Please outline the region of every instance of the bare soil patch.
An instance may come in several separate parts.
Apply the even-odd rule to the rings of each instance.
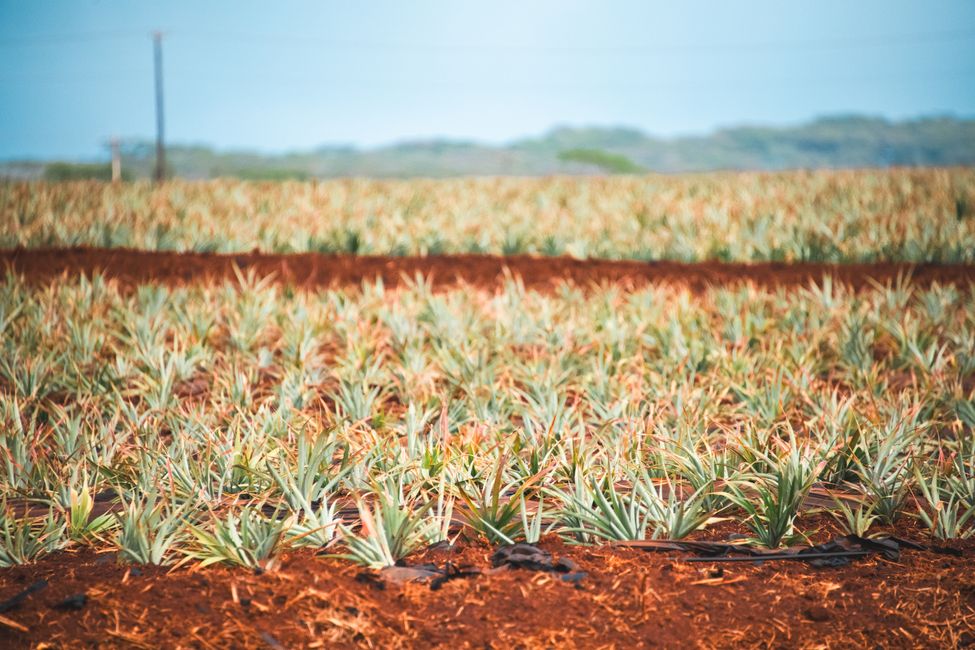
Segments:
[[[409,564],[450,564],[469,574],[438,584],[385,582],[376,573],[309,551],[289,553],[278,570],[262,574],[225,567],[165,569],[119,565],[113,553],[62,552],[32,565],[0,571],[0,601],[44,579],[48,584],[2,615],[9,621],[0,627],[0,646],[15,648],[46,643],[76,647],[417,647],[864,647],[933,648],[975,645],[975,568],[972,563],[973,541],[953,543],[950,554],[911,550],[892,562],[877,554],[840,568],[815,568],[801,562],[687,563],[688,554],[651,552],[610,546],[569,547],[552,537],[540,545],[555,558],[574,562],[573,580],[558,573],[491,567],[492,548],[474,543],[429,550],[410,558]]]
[[[491,288],[500,285],[508,275],[520,277],[527,288],[550,291],[564,281],[583,286],[610,283],[632,288],[654,283],[680,284],[698,292],[712,285],[751,283],[761,286],[795,286],[821,282],[824,276],[857,289],[872,284],[894,282],[901,276],[909,276],[914,284],[924,286],[936,283],[975,284],[975,265],[951,265],[886,263],[841,265],[806,263],[697,263],[620,261],[555,257],[468,255],[401,257],[304,254],[289,255],[254,253],[226,255],[111,249],[75,248],[71,249],[11,250],[0,252],[0,265],[36,282],[51,282],[65,275],[89,274],[99,271],[127,285],[143,283],[185,284],[234,280],[238,270],[300,287],[346,286],[380,278],[390,287],[422,273],[434,286],[465,284]]]

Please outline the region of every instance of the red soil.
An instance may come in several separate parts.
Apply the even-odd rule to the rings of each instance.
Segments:
[[[46,579],[50,586],[30,596],[0,624],[0,647],[50,646],[243,648],[342,647],[754,647],[881,647],[914,648],[956,647],[975,643],[975,570],[970,559],[975,543],[955,544],[967,557],[907,550],[896,563],[874,555],[842,568],[814,568],[798,562],[695,564],[680,561],[685,555],[608,547],[566,547],[554,538],[541,545],[558,557],[572,557],[588,575],[576,586],[559,578],[560,574],[511,569],[451,580],[435,591],[421,583],[394,584],[375,581],[351,564],[304,551],[287,554],[280,569],[263,574],[223,567],[166,569],[119,565],[112,554],[84,551],[60,553],[33,565],[0,571],[0,599],[6,599],[37,580]],[[448,562],[490,570],[490,548],[470,543],[455,550],[429,550],[410,562]],[[78,611],[55,608],[64,599],[85,592],[88,601]]]
[[[555,574],[517,569],[489,572],[491,548],[468,543],[453,551],[430,549],[409,561],[478,566],[485,574],[451,580],[435,591],[427,584],[396,585],[364,580],[358,567],[306,551],[287,553],[280,569],[261,574],[225,567],[164,569],[120,565],[113,554],[82,549],[55,554],[30,565],[0,570],[0,603],[42,578],[50,584],[13,609],[0,613],[0,647],[192,647],[196,648],[389,647],[866,647],[929,648],[975,645],[975,540],[955,544],[961,556],[906,550],[896,563],[874,555],[840,568],[814,568],[801,562],[733,563],[686,563],[687,554],[657,553],[608,546],[568,548],[552,538],[542,545],[558,557],[571,557],[588,575],[576,585]],[[460,283],[496,288],[508,271],[533,289],[550,289],[563,280],[578,284],[617,283],[625,287],[668,282],[696,289],[742,281],[764,286],[808,285],[828,275],[855,288],[894,281],[908,271],[916,284],[944,283],[975,284],[975,266],[719,264],[648,263],[524,257],[455,256],[411,258],[247,254],[230,256],[110,250],[74,249],[0,252],[0,263],[34,282],[52,282],[59,277],[102,270],[127,286],[144,282],[182,284],[235,279],[235,268],[305,287],[350,285],[381,276],[388,285],[421,272],[439,286]],[[78,610],[54,606],[79,593],[88,597]],[[726,531],[709,530],[700,537],[721,538]]]
[[[894,263],[837,265],[805,263],[799,264],[771,263],[738,264],[709,262],[697,263],[583,260],[561,257],[462,255],[419,257],[396,257],[308,254],[278,255],[255,253],[228,255],[139,251],[124,249],[73,249],[0,251],[0,268],[8,268],[32,281],[48,282],[64,275],[89,274],[99,270],[127,285],[150,282],[177,284],[221,281],[235,278],[235,267],[259,277],[272,276],[278,281],[306,287],[351,285],[381,277],[388,286],[421,273],[437,285],[468,284],[492,288],[504,280],[506,271],[520,278],[529,289],[551,289],[563,280],[582,286],[604,283],[638,286],[654,283],[678,284],[698,291],[710,286],[749,281],[761,286],[808,285],[830,275],[837,282],[861,289],[873,282],[895,282],[900,275],[909,275],[914,283],[923,286],[935,283],[975,284],[975,265],[913,265]]]

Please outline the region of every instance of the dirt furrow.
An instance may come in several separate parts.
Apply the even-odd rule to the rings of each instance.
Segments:
[[[908,276],[915,285],[927,286],[933,283],[975,284],[975,265],[959,265],[884,263],[870,264],[766,263],[685,263],[666,261],[651,262],[528,256],[450,255],[419,257],[398,257],[310,254],[267,254],[263,253],[223,254],[182,253],[120,249],[74,248],[0,251],[0,265],[34,282],[51,282],[61,277],[101,272],[125,284],[158,283],[173,285],[234,280],[240,272],[302,287],[346,286],[380,278],[389,286],[421,274],[434,286],[465,284],[488,288],[499,286],[508,275],[519,277],[530,289],[551,290],[564,281],[578,285],[615,284],[628,288],[657,283],[683,285],[697,291],[712,286],[746,282],[762,286],[807,286],[828,276],[835,282],[858,288],[897,281],[899,277]]]

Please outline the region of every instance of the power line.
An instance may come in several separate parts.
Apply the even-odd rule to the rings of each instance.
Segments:
[[[180,80],[207,83],[223,81],[235,84],[254,82],[263,87],[279,85],[307,87],[311,85],[326,86],[344,85],[381,88],[404,87],[410,89],[421,87],[466,88],[470,87],[530,89],[537,88],[656,88],[669,85],[682,85],[698,88],[703,84],[716,86],[754,84],[771,84],[777,86],[791,84],[880,83],[923,81],[931,79],[951,79],[975,75],[975,68],[960,69],[924,68],[892,71],[888,74],[878,74],[798,75],[760,77],[694,76],[618,81],[610,79],[561,81],[549,78],[516,80],[485,76],[460,80],[448,79],[398,78],[330,77],[278,74],[257,75],[250,73],[237,75],[214,71],[213,76],[203,76],[204,70],[196,68],[178,72]]]
[[[496,43],[398,43],[342,40],[325,36],[294,33],[261,33],[189,31],[167,32],[181,39],[228,40],[252,43],[260,41],[279,44],[314,43],[345,49],[440,51],[447,50],[544,52],[635,53],[783,49],[818,49],[890,46],[925,43],[941,43],[975,38],[975,29],[950,29],[889,34],[862,35],[813,39],[746,42],[652,43],[613,45],[544,45]],[[38,34],[27,36],[0,38],[0,46],[37,45],[106,40],[141,36],[141,32],[126,30],[49,34]]]
[[[260,75],[228,73],[224,70],[213,70],[212,74],[207,74],[205,69],[195,67],[191,69],[175,71],[181,85],[189,82],[212,85],[222,82],[237,84],[257,83],[264,87],[307,87],[311,85],[344,85],[377,88],[466,88],[470,87],[528,89],[540,88],[557,89],[583,88],[588,89],[648,89],[672,87],[688,87],[768,84],[778,86],[794,84],[811,85],[826,85],[856,83],[909,83],[931,80],[949,80],[974,76],[975,69],[952,70],[930,69],[898,70],[886,75],[870,74],[823,76],[730,77],[720,76],[704,78],[696,76],[679,79],[669,78],[644,81],[627,81],[599,80],[591,82],[560,82],[552,79],[515,81],[507,80],[495,81],[494,77],[481,77],[458,81],[454,80],[347,77],[293,76],[277,74]],[[112,74],[57,76],[24,75],[0,77],[0,83],[11,84],[86,84],[94,82],[117,82],[136,83],[144,76],[145,70],[131,70]]]
[[[66,43],[74,43],[113,40],[128,38],[143,37],[144,33],[131,30],[103,30],[99,31],[40,34],[0,38],[0,46],[56,45]]]
[[[454,43],[387,43],[333,39],[329,37],[291,33],[270,34],[223,32],[182,32],[182,34],[212,40],[233,40],[252,43],[259,41],[278,43],[319,43],[338,48],[384,50],[471,50],[567,53],[571,52],[594,53],[623,53],[684,52],[730,50],[797,49],[823,49],[852,47],[901,46],[906,44],[966,40],[975,38],[975,29],[953,29],[949,30],[795,40],[784,40],[752,42],[736,42],[661,43],[622,45],[555,45]]]

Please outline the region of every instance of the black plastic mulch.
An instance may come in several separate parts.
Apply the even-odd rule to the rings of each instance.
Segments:
[[[724,542],[669,540],[616,541],[615,546],[627,547],[659,552],[676,551],[695,553],[696,557],[683,559],[687,562],[713,562],[718,561],[731,562],[802,561],[821,567],[834,567],[845,566],[855,559],[879,553],[886,559],[894,561],[898,560],[902,551],[906,549],[933,552],[958,556],[962,555],[961,551],[948,547],[930,546],[892,536],[868,538],[850,534],[836,538],[828,542],[812,546],[791,547],[779,550],[769,550],[747,545]]]
[[[0,602],[0,613],[6,612],[17,608],[22,604],[33,594],[44,589],[48,586],[48,582],[42,579],[35,582],[12,597],[4,601]]]
[[[429,582],[431,589],[436,590],[450,580],[473,577],[492,572],[511,569],[521,569],[533,571],[543,571],[561,574],[560,579],[581,588],[581,584],[587,573],[579,570],[577,563],[569,558],[554,559],[551,553],[528,543],[500,546],[491,556],[493,569],[485,571],[473,566],[458,566],[448,561],[442,568],[434,564],[425,564],[409,566],[394,566],[381,569],[378,574],[365,572],[356,578],[363,582],[392,582],[396,583],[411,582]],[[380,588],[379,584],[373,585]]]
[[[931,546],[892,536],[869,538],[852,535],[846,535],[815,546],[798,546],[776,550],[764,549],[740,543],[709,541],[655,540],[619,541],[614,546],[661,552],[692,552],[696,557],[675,559],[684,562],[734,562],[803,561],[817,567],[843,567],[856,559],[876,554],[895,562],[905,549],[940,553],[957,556],[964,555],[960,550],[949,547]],[[491,556],[493,568],[485,570],[472,566],[458,566],[449,561],[442,567],[432,564],[408,566],[404,564],[382,569],[377,572],[364,571],[357,576],[358,581],[383,589],[386,583],[427,582],[434,591],[453,579],[468,578],[503,570],[514,569],[560,573],[560,579],[579,588],[588,574],[580,569],[575,561],[566,557],[555,559],[550,552],[526,543],[500,546]]]

